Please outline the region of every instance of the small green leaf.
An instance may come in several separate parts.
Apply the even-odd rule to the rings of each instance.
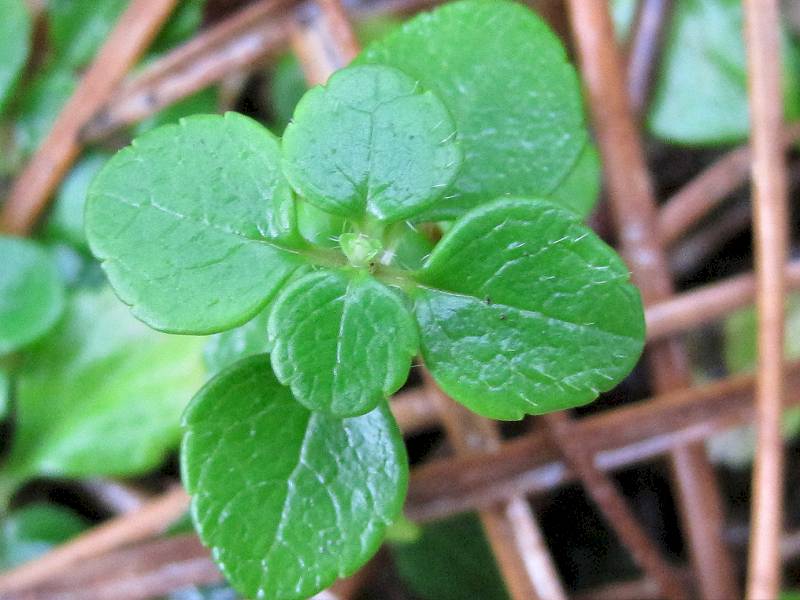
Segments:
[[[137,321],[106,286],[98,290],[82,290],[71,297],[64,317],[55,330],[28,351],[16,380],[16,424],[10,455],[3,473],[18,480],[37,475],[71,477],[108,475],[121,476],[144,472],[160,463],[167,452],[176,447],[180,434],[180,415],[191,396],[205,378],[201,355],[203,338],[162,335]]]
[[[30,17],[27,9],[24,0],[0,0],[0,113],[2,113],[5,106],[26,63],[30,48],[30,34],[31,30]]]
[[[455,175],[461,158],[453,123],[445,107],[432,93],[421,90],[417,82],[393,68],[375,65],[342,69],[332,76],[326,86],[313,88],[301,100],[283,137],[284,171],[295,190],[316,206],[331,213],[358,219],[367,214],[385,222],[399,221],[419,213],[438,199]]]
[[[743,36],[743,20],[742,3],[738,0],[685,0],[676,3],[647,120],[648,129],[657,137],[672,142],[687,144],[715,144],[735,142],[746,139],[749,131],[749,119],[746,58]],[[783,82],[786,117],[793,118],[800,114],[800,62],[796,51],[790,48],[788,37],[783,31],[784,53]]]
[[[48,254],[34,242],[18,238],[0,236],[0,355],[10,353],[36,340],[48,331],[55,323],[62,312],[64,305],[64,290],[54,263]]]
[[[49,216],[44,229],[45,233],[49,239],[63,241],[80,250],[88,250],[84,228],[84,217],[86,197],[91,181],[103,166],[110,158],[107,154],[99,153],[89,153],[83,157],[70,171],[63,181],[57,192],[53,209]]]
[[[51,40],[55,60],[61,67],[79,69],[88,64],[93,58],[128,4],[127,0],[106,0],[97,3],[77,2],[73,0],[49,0],[47,5],[48,29]]]
[[[297,254],[284,250],[268,237],[270,226],[269,202],[291,192],[279,171],[279,148],[277,139],[255,121],[233,112],[222,116],[205,115],[186,118],[177,125],[165,125],[142,136],[111,158],[90,187],[86,216],[87,236],[92,250],[102,263],[117,294],[131,306],[135,315],[154,328],[170,332],[200,334],[218,332],[246,322],[262,309],[282,284],[305,261]]]
[[[83,519],[68,509],[51,504],[33,504],[13,512],[0,521],[0,571],[6,571],[40,556],[56,546],[82,532],[87,526]]]
[[[392,553],[400,576],[413,592],[424,600],[508,600],[508,595],[479,521],[474,515],[468,514],[425,525],[422,529],[422,536],[412,544],[392,544]]]
[[[210,337],[204,349],[204,360],[210,374],[215,374],[227,367],[242,359],[255,354],[267,353],[271,351],[272,345],[269,341],[267,330],[269,315],[272,309],[272,302],[252,319],[243,325]]]
[[[294,400],[289,389],[279,384],[271,372],[266,354],[243,360],[214,378],[195,397],[183,418],[186,429],[182,451],[183,480],[192,497],[192,512],[197,532],[232,585],[247,598],[304,599],[332,584],[335,578],[350,575],[368,560],[380,545],[386,528],[400,513],[407,486],[407,462],[402,437],[385,403],[363,417],[341,420],[308,411]]]
[[[318,410],[338,416],[355,416],[373,409],[379,401],[398,390],[406,380],[412,358],[418,350],[417,330],[413,318],[400,295],[365,273],[346,274],[340,271],[323,270],[311,273],[286,286],[277,298],[269,321],[269,334],[274,346],[271,357],[276,376],[283,383],[290,386],[296,399],[311,410]]]
[[[433,376],[446,392],[478,414],[497,419],[519,419],[525,414],[537,414],[582,405],[617,384],[634,367],[644,344],[644,318],[639,293],[629,282],[629,272],[618,256],[572,214],[544,200],[502,199],[467,213],[441,240],[418,277],[423,286],[415,292],[415,309],[420,328],[422,355]]]
[[[365,49],[358,62],[392,65],[418,80],[421,85],[437,94],[453,114],[464,155],[462,168],[446,196],[425,214],[425,221],[454,218],[487,200],[510,194],[540,196],[551,194],[567,176],[583,148],[587,139],[579,82],[574,68],[569,64],[562,44],[539,17],[519,4],[498,0],[461,0],[413,18],[395,32]]]

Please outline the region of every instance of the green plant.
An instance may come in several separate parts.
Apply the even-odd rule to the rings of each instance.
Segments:
[[[197,116],[150,131],[111,159],[92,182],[86,212],[87,238],[116,292],[146,324],[166,332],[199,335],[244,328],[215,341],[218,373],[196,396],[185,413],[182,470],[198,532],[233,585],[249,597],[305,598],[361,566],[374,552],[402,507],[409,471],[402,439],[385,400],[402,386],[418,352],[438,384],[455,399],[487,418],[509,419],[582,405],[616,384],[633,367],[643,347],[644,327],[640,298],[618,256],[579,220],[593,204],[598,170],[587,140],[577,79],[558,40],[537,17],[516,3],[465,0],[416,18],[367,49],[358,60],[303,96],[281,141],[245,115]],[[444,220],[444,236],[435,245],[420,224]],[[227,343],[238,336],[246,342],[238,358]]]

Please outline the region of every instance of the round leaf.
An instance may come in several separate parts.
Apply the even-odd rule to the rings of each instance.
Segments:
[[[548,195],[562,182],[574,165],[587,140],[579,82],[573,67],[569,64],[562,44],[539,17],[521,5],[500,0],[462,0],[413,18],[395,32],[368,47],[358,61],[394,66],[416,79],[445,103],[454,118],[464,156],[462,168],[444,199],[425,215],[427,220],[455,217],[489,199],[509,194]]]
[[[331,584],[336,577],[347,576],[359,568],[378,549],[386,528],[400,513],[407,486],[407,461],[401,435],[385,403],[363,417],[341,420],[310,412],[293,399],[290,390],[274,379],[266,354],[245,359],[217,376],[200,391],[186,412],[182,460],[183,479],[192,496],[192,513],[198,533],[231,584],[248,598],[305,599]]]
[[[277,298],[269,321],[269,334],[274,346],[271,357],[276,376],[283,383],[290,386],[296,399],[311,410],[319,410],[338,416],[352,416],[362,414],[374,408],[378,402],[398,390],[406,380],[411,362],[418,349],[418,339],[416,325],[401,296],[365,273],[347,274],[343,272],[326,270],[311,273],[286,286]]]
[[[437,246],[419,276],[423,286],[415,292],[415,309],[420,328],[422,354],[433,376],[448,394],[479,414],[496,419],[519,419],[525,414],[537,414],[582,405],[617,384],[635,365],[644,343],[644,318],[639,293],[629,282],[629,272],[617,255],[572,214],[546,201],[524,199],[502,199],[473,210],[458,221]]]
[[[455,175],[460,163],[460,151],[456,142],[454,125],[444,105],[430,92],[422,91],[414,80],[393,68],[381,66],[364,66],[344,69],[333,75],[326,86],[313,88],[301,100],[283,137],[284,171],[296,191],[318,207],[332,213],[358,219],[366,213],[382,221],[393,222],[416,215],[439,198]]]
[[[30,18],[24,0],[0,0],[0,113],[1,113],[27,60],[30,48]]]
[[[41,248],[33,242],[17,238],[0,236],[0,355],[6,354],[34,341],[53,326],[63,310],[64,302],[64,291],[56,267],[49,255]]]
[[[131,306],[136,316],[156,329],[177,333],[208,334],[242,324],[254,316],[303,261],[298,255],[284,250],[267,237],[270,230],[270,202],[291,192],[279,171],[279,148],[277,139],[255,121],[233,112],[223,116],[195,116],[151,131],[114,156],[101,171],[90,188],[86,214],[87,236],[93,252],[101,261],[117,294]]]

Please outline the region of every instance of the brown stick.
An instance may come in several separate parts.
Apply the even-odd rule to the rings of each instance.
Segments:
[[[59,182],[80,152],[79,133],[146,49],[176,4],[176,0],[132,0],[79,84],[76,90],[61,112],[48,135],[29,163],[15,182],[9,196],[0,213],[0,231],[21,235],[28,233],[34,226]]]
[[[660,395],[642,402],[582,419],[573,424],[573,436],[585,445],[587,452],[595,454],[595,465],[604,470],[616,470],[655,458],[689,442],[700,442],[718,433],[750,422],[753,415],[754,375],[742,375],[702,386]],[[546,436],[539,433],[531,433],[506,442],[495,452],[435,460],[413,469],[406,509],[409,518],[422,521],[438,519],[460,512],[479,509],[515,495],[544,493],[576,480],[576,475],[570,466],[560,461],[558,453]],[[800,391],[800,361],[787,366],[790,390]],[[789,396],[793,406],[800,404],[800,393]]]
[[[511,596],[515,599],[565,599],[565,593],[537,522],[526,499],[521,495],[515,495],[481,508],[479,516]],[[458,456],[490,455],[500,448],[500,435],[495,422],[482,418],[454,402],[441,391],[428,373],[424,371],[425,387],[432,402],[438,407],[448,439]]]
[[[144,119],[165,107],[224,78],[232,73],[252,66],[285,46],[289,19],[285,10],[293,0],[260,0],[196,36],[190,41],[172,51],[124,84],[100,110],[82,131],[83,141],[96,141],[121,128]]]
[[[288,45],[291,26],[291,11],[285,10],[295,0],[261,0],[204,32],[186,44],[174,50],[128,81],[124,85],[83,130],[82,136],[85,141],[96,141],[106,137],[118,129],[128,126],[150,116],[159,110],[221,80],[232,72],[250,67],[275,54]],[[358,14],[364,16],[415,11],[433,4],[432,0],[383,0],[385,1],[358,7]]]
[[[596,466],[592,455],[586,451],[582,438],[577,437],[575,425],[566,413],[561,412],[545,415],[546,429],[552,442],[578,476],[592,498],[607,519],[613,526],[615,533],[630,552],[635,562],[639,565],[656,581],[664,596],[670,598],[687,598],[682,584],[673,568],[662,557],[658,548],[648,537],[612,480]]]
[[[747,182],[750,175],[751,154],[749,146],[742,146],[727,153],[682,187],[679,191],[666,201],[659,214],[658,221],[659,237],[664,245],[669,246],[688,231],[720,204],[720,202]],[[800,136],[800,121],[784,126],[781,136],[781,144],[785,148],[796,142]]]
[[[604,164],[610,207],[621,247],[646,304],[665,299],[673,293],[664,252],[658,241],[656,224],[656,204],[640,138],[624,87],[625,82],[607,3],[601,0],[570,0],[571,18],[597,139]],[[670,455],[682,520],[702,598],[737,598],[732,566],[722,538],[722,507],[713,472],[702,446],[676,448]],[[690,383],[685,356],[680,345],[673,341],[665,341],[651,347],[648,354],[655,388],[660,391],[685,387]]]
[[[751,541],[748,563],[747,597],[753,600],[776,598],[780,590],[780,563],[779,548],[783,502],[783,446],[781,432],[781,418],[784,393],[784,377],[783,368],[785,269],[788,245],[788,221],[786,169],[782,146],[780,142],[783,117],[780,47],[780,8],[777,0],[744,0],[745,18],[745,34],[748,62],[752,152],[754,247],[756,271],[756,300],[758,319],[758,372],[756,390],[756,408],[757,447],[753,476],[753,499],[751,507]]]
[[[0,596],[15,591],[34,586],[62,573],[72,566],[82,561],[102,554],[125,544],[145,539],[162,532],[168,525],[184,514],[188,507],[189,499],[182,487],[176,487],[169,492],[145,505],[140,509],[113,519],[83,534],[39,558],[0,575]]]
[[[70,572],[50,577],[46,583],[31,590],[4,596],[8,600],[107,600],[143,600],[168,594],[177,589],[192,585],[206,585],[222,581],[223,577],[196,535],[187,534],[168,538],[149,541],[127,548],[110,552],[102,556],[76,566]]]
[[[646,309],[647,334],[648,340],[656,340],[706,324],[727,314],[736,309],[752,304],[755,297],[756,281],[752,272],[701,287],[652,305]],[[788,289],[800,289],[800,259],[789,263],[784,270]]]
[[[337,0],[319,0],[302,4],[295,9],[295,18],[290,29],[290,44],[299,59],[307,81],[311,85],[324,84],[331,73],[349,64],[359,52],[359,44],[343,10]]]
[[[725,207],[715,218],[682,239],[672,250],[670,258],[670,267],[676,278],[686,277],[696,272],[701,266],[706,265],[711,257],[719,253],[722,248],[736,236],[749,228],[751,221],[751,210],[749,202],[737,201]]]
[[[669,24],[673,6],[672,0],[641,0],[638,4],[632,35],[629,42],[627,66],[627,91],[633,113],[641,117],[646,109],[651,93],[665,35]]]

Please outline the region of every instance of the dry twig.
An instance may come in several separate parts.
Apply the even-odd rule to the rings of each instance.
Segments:
[[[780,589],[780,566],[779,543],[782,519],[783,463],[781,419],[784,390],[783,364],[785,273],[788,244],[788,219],[786,173],[781,137],[783,122],[780,45],[780,9],[778,0],[744,0],[745,28],[749,78],[748,82],[752,129],[753,222],[756,275],[756,300],[758,320],[758,372],[756,390],[757,449],[753,476],[751,513],[752,531],[748,567],[747,597],[753,600],[776,598]]]
[[[146,49],[176,4],[176,0],[133,0],[123,14],[57,119],[48,135],[14,184],[0,215],[0,230],[14,234],[26,234],[33,228],[58,184],[80,152],[79,133]]]
[[[611,210],[621,248],[646,304],[665,299],[673,293],[665,255],[656,233],[656,204],[641,142],[625,90],[625,81],[607,3],[601,0],[569,0],[571,19],[597,140],[603,160]],[[722,508],[714,474],[702,446],[677,447],[670,455],[673,473],[677,488],[680,512],[702,598],[732,598],[737,596],[732,568],[722,537]],[[654,377],[654,388],[660,391],[683,388],[690,384],[688,366],[681,346],[676,341],[666,340],[649,348],[648,358]]]

